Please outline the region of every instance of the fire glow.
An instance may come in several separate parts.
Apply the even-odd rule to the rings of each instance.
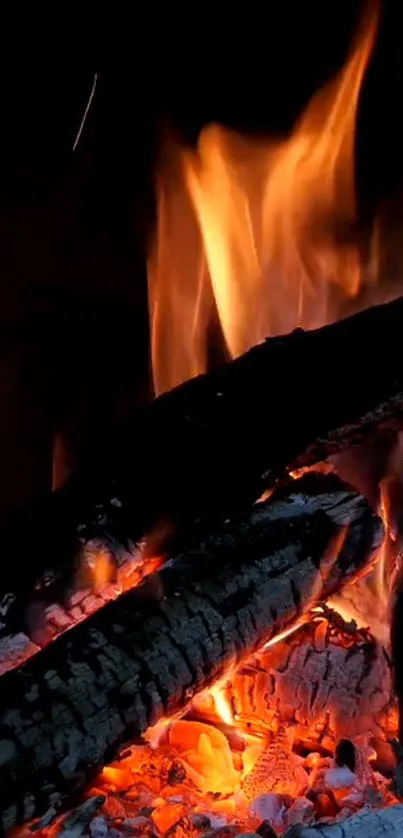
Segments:
[[[394,764],[388,741],[397,734],[397,715],[388,656],[382,644],[388,632],[388,607],[397,554],[394,491],[394,468],[380,485],[380,511],[386,534],[370,583],[377,601],[379,631],[370,632],[364,615],[341,595],[319,604],[320,579],[306,610],[296,622],[203,693],[193,698],[180,717],[163,719],[145,733],[143,742],[127,748],[114,763],[105,767],[87,792],[83,806],[98,800],[85,827],[93,838],[124,834],[194,838],[214,829],[253,833],[266,821],[280,834],[294,824],[341,820],[368,805],[377,808],[396,802],[389,783]],[[207,369],[208,335],[216,314],[227,353],[234,358],[266,337],[301,327],[314,328],[342,317],[364,288],[376,284],[378,252],[374,238],[365,258],[352,236],[356,215],[354,192],[354,145],[357,107],[361,88],[375,38],[378,14],[376,6],[366,15],[344,69],[312,98],[290,137],[263,143],[237,136],[215,125],[202,131],[196,152],[169,143],[169,161],[163,161],[157,175],[158,230],[149,261],[149,292],[155,391],[161,393]],[[100,549],[93,562],[93,590],[105,600],[113,597],[110,557]],[[162,565],[163,559],[151,557],[118,591],[134,586]],[[349,530],[342,527],[321,567],[329,574]],[[34,829],[46,838],[68,828],[65,815],[51,825],[36,823]],[[354,590],[367,589],[367,600],[371,589],[367,580],[359,580]],[[333,469],[331,464],[318,464],[317,470]]]
[[[318,608],[312,613],[310,621],[252,656],[213,687],[195,697],[182,717],[163,719],[145,734],[143,743],[126,749],[117,761],[104,768],[87,794],[86,805],[93,799],[97,808],[89,826],[90,835],[107,834],[110,829],[137,835],[197,836],[213,828],[235,833],[255,831],[264,820],[269,821],[279,835],[294,823],[341,819],[365,805],[380,806],[396,802],[386,778],[379,771],[390,759],[387,740],[396,734],[397,716],[391,693],[391,673],[381,647],[365,633],[344,622],[334,611]],[[368,681],[367,697],[360,696],[356,688],[365,670]],[[50,829],[57,832],[66,819],[66,815]],[[370,687],[383,686],[382,697]],[[49,829],[39,827],[40,835],[49,836]]]
[[[253,141],[213,124],[202,131],[195,151],[170,142],[157,174],[157,235],[149,260],[149,299],[155,391],[160,393],[206,370],[208,334],[216,310],[228,354],[234,358],[268,336],[289,332],[295,327],[314,328],[337,319],[347,312],[346,304],[356,299],[361,288],[375,283],[378,257],[375,235],[366,259],[352,237],[356,216],[354,184],[354,149],[357,108],[361,87],[376,35],[378,13],[377,4],[369,6],[344,69],[314,95],[290,136],[280,140]]]

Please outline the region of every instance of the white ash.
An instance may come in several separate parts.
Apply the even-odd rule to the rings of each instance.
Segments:
[[[403,805],[400,804],[376,811],[367,806],[358,813],[333,824],[324,824],[313,826],[294,826],[285,834],[284,838],[382,838],[402,838],[403,832]]]
[[[339,790],[345,788],[351,788],[357,780],[357,775],[350,770],[347,766],[334,766],[326,771],[324,775],[324,783],[326,788],[334,790]]]
[[[261,795],[253,800],[249,806],[249,813],[253,818],[257,818],[262,821],[267,821],[277,829],[283,828],[285,824],[286,807],[280,794],[268,793]]]
[[[3,595],[0,601],[0,616],[4,618],[7,614],[9,609],[14,603],[17,599],[13,593],[7,593]]]
[[[304,824],[309,824],[313,821],[314,815],[314,806],[312,802],[304,796],[295,799],[286,812],[286,822],[287,826],[303,823]]]
[[[21,631],[20,633],[6,637],[0,639],[0,675],[2,675],[14,666],[19,664],[22,661],[30,657],[40,651],[40,646],[34,643],[24,634]]]
[[[347,614],[356,622],[358,627],[362,628],[370,626],[372,635],[384,646],[388,649],[390,645],[390,616],[387,612],[385,607],[380,601],[375,579],[379,569],[375,567],[371,573],[334,595],[328,601],[328,605],[334,608],[342,614]]]
[[[96,817],[92,819],[89,828],[90,835],[94,838],[104,838],[108,835],[109,829],[108,825],[104,817],[100,816],[96,816]]]
[[[221,815],[213,813],[210,813],[208,816],[210,820],[210,824],[212,829],[221,829],[227,825],[228,819],[225,815]]]

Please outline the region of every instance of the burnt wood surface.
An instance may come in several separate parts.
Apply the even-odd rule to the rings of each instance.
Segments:
[[[43,586],[44,575],[53,588],[50,599],[64,595],[76,571],[82,544],[98,537],[114,551],[132,550],[134,544],[145,537],[154,539],[156,550],[171,549],[175,534],[196,544],[199,530],[207,532],[226,516],[256,500],[265,488],[283,476],[287,469],[314,463],[349,446],[368,440],[381,427],[397,427],[403,418],[403,369],[400,361],[403,299],[374,308],[329,326],[310,332],[299,330],[285,336],[270,339],[221,368],[186,383],[152,402],[132,421],[95,445],[91,459],[79,468],[63,489],[48,498],[13,529],[0,534],[3,560],[0,581],[0,612],[13,593],[30,597],[33,589]]]
[[[273,717],[292,726],[296,742],[313,752],[319,748],[333,755],[337,742],[344,738],[351,739],[361,734],[367,735],[369,729],[376,744],[383,743],[383,751],[387,739],[396,735],[396,729],[390,724],[395,710],[390,660],[383,648],[369,633],[343,621],[337,613],[325,607],[303,626],[278,643],[253,655],[239,668],[226,687],[226,695],[239,723],[250,724],[251,718],[270,728]]]
[[[254,506],[244,515],[230,521],[191,551],[177,557],[156,574],[62,635],[19,668],[2,675],[0,699],[0,822],[5,830],[49,808],[65,805],[118,750],[123,743],[138,738],[152,723],[183,708],[190,697],[217,679],[231,663],[239,661],[292,622],[317,598],[325,598],[366,568],[382,538],[382,525],[363,497],[351,491],[334,476],[307,475],[269,501]]]
[[[60,634],[103,606],[108,601],[115,598],[125,590],[140,583],[144,577],[156,569],[155,565],[169,560],[168,556],[159,559],[152,555],[143,555],[132,546],[132,552],[126,552],[115,544],[112,548],[116,562],[116,575],[108,585],[104,585],[98,590],[93,588],[94,579],[89,570],[72,577],[72,586],[61,591],[58,578],[48,575],[43,586],[36,587],[24,597],[19,596],[17,591],[4,597],[0,618],[0,675],[21,663]],[[317,509],[317,494],[321,495],[320,502],[321,508],[325,509],[324,486],[329,495],[330,505],[334,504],[333,488],[337,493],[341,485],[337,478],[328,477],[325,484],[319,475],[313,474],[303,480],[290,481],[282,487],[278,487],[272,496],[275,506],[264,504],[265,520],[284,516],[285,509],[279,506],[280,498],[284,495],[287,508],[293,516],[299,504],[303,503],[305,514]],[[97,549],[104,549],[109,541],[96,539],[86,543],[85,548],[77,558],[82,565],[96,558]],[[256,526],[254,522],[250,525],[244,517],[240,526],[240,537],[245,538],[245,527],[251,528],[252,537]],[[232,518],[230,525],[232,536],[236,538],[237,518]],[[63,603],[58,602],[59,592],[63,597]],[[207,544],[211,544],[211,538],[207,534]],[[196,546],[199,550],[201,538]]]

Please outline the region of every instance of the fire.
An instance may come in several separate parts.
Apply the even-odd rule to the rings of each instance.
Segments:
[[[158,394],[207,369],[209,335],[217,316],[228,353],[235,357],[267,336],[289,331],[298,325],[310,329],[343,316],[347,302],[356,299],[361,287],[373,283],[376,276],[376,246],[366,262],[351,237],[356,215],[354,188],[354,151],[356,116],[361,87],[375,38],[379,4],[369,7],[344,69],[314,95],[290,136],[280,140],[252,141],[213,124],[202,131],[196,150],[185,149],[172,141],[157,174],[157,234],[149,260],[149,297],[155,389]]]
[[[386,779],[378,773],[373,759],[379,754],[366,731],[372,731],[378,747],[397,732],[396,708],[391,697],[391,676],[385,656],[368,634],[353,628],[324,606],[311,620],[278,638],[276,645],[265,645],[239,667],[231,669],[206,692],[195,697],[180,717],[164,718],[146,732],[143,742],[125,749],[117,761],[103,768],[76,814],[58,815],[52,825],[35,823],[38,838],[51,838],[79,818],[89,824],[86,834],[103,838],[110,829],[146,836],[152,834],[174,838],[196,838],[215,828],[255,833],[263,820],[269,821],[280,836],[295,822],[313,823],[326,816],[338,818],[346,806],[355,812],[367,803],[378,807],[394,801]],[[362,694],[363,673],[374,688]],[[356,647],[358,668],[355,672],[353,662]],[[352,767],[345,762],[349,757],[355,761]],[[349,683],[349,671],[356,685]]]
[[[401,434],[398,433],[396,445],[390,459],[389,466],[396,470],[394,474],[389,474],[381,480],[379,485],[380,499],[378,512],[383,521],[385,529],[385,537],[381,548],[379,560],[377,565],[376,588],[379,599],[379,607],[383,610],[385,622],[390,626],[390,610],[391,594],[396,580],[399,567],[399,539],[401,527],[399,520],[400,511],[402,504],[403,494],[402,473],[400,469],[401,463]]]
[[[112,581],[114,573],[114,568],[110,554],[106,549],[102,550],[99,550],[94,559],[94,565],[93,569],[94,579],[94,591],[101,591],[106,585]]]
[[[229,726],[234,725],[234,717],[232,708],[230,702],[221,685],[215,685],[210,692],[214,702],[216,712],[223,722]]]
[[[295,628],[294,633],[278,637],[277,645],[265,646],[239,668],[231,670],[209,690],[195,697],[181,718],[165,718],[146,733],[146,742],[126,750],[118,761],[105,768],[88,794],[94,796],[107,795],[99,813],[108,825],[130,822],[144,835],[153,830],[159,835],[195,836],[216,826],[235,827],[242,832],[255,832],[262,820],[269,820],[281,835],[292,823],[308,818],[309,824],[325,816],[337,817],[347,805],[355,812],[368,802],[377,807],[393,800],[387,780],[378,773],[374,762],[377,752],[364,730],[372,728],[384,741],[395,732],[397,722],[394,703],[390,698],[390,672],[386,683],[383,710],[379,696],[388,665],[382,653],[368,634],[346,624],[324,606],[321,613],[314,612],[310,621]],[[364,671],[360,663],[356,676],[359,689],[353,704],[346,673],[351,667],[352,651],[357,644],[368,656]],[[310,694],[304,671],[306,666],[315,679],[323,677],[323,668],[330,674],[321,699],[315,692]],[[365,704],[361,693],[362,671],[370,678],[368,664],[376,666],[372,676],[378,685]],[[343,761],[349,754],[355,765],[349,768]],[[273,695],[276,689],[281,690],[281,700]]]
[[[353,620],[361,628],[370,627],[372,634],[388,649],[390,645],[391,604],[393,600],[393,594],[401,566],[401,529],[400,512],[403,501],[403,485],[402,434],[399,433],[385,466],[386,475],[379,481],[379,496],[378,513],[384,523],[384,537],[377,556],[377,560],[371,572],[351,586],[331,597],[327,602],[346,620]]]

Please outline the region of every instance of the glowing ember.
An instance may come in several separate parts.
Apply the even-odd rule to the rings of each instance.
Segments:
[[[343,620],[326,606],[316,608],[311,620],[256,654],[205,693],[196,697],[183,718],[164,719],[146,733],[145,742],[125,750],[119,760],[103,769],[75,817],[85,818],[92,838],[101,838],[118,833],[195,838],[214,829],[230,830],[230,834],[256,831],[263,820],[269,821],[280,836],[292,823],[313,823],[325,817],[337,820],[369,804],[375,807],[396,802],[384,776],[377,771],[380,762],[387,772],[393,765],[384,761],[388,738],[396,734],[397,714],[391,697],[391,678],[386,658],[371,636]],[[67,828],[75,813],[71,813],[48,826],[39,824],[39,838],[48,838]],[[386,693],[380,699],[380,684]]]
[[[207,334],[216,311],[229,354],[234,357],[269,335],[287,332],[298,326],[310,328],[335,320],[346,312],[346,301],[356,299],[361,286],[375,283],[377,259],[375,249],[366,265],[352,239],[352,230],[355,220],[354,172],[354,145],[357,106],[362,82],[374,42],[377,24],[377,4],[371,4],[345,68],[312,98],[290,137],[280,140],[252,141],[214,125],[202,131],[196,152],[169,144],[157,176],[158,227],[155,245],[149,259],[149,292],[154,380],[157,394],[206,369]]]
[[[94,557],[93,569],[94,577],[94,589],[99,592],[105,586],[112,581],[114,574],[114,565],[111,559],[111,557],[108,551],[104,549],[97,552]]]
[[[155,584],[158,584],[156,571],[164,564],[165,556],[146,555],[140,548],[135,553],[124,555],[116,568],[109,551],[104,545],[88,542],[85,547],[76,580],[76,588],[66,600],[65,605],[53,604],[49,606],[39,603],[37,608],[27,609],[26,620],[30,630],[30,638],[21,632],[0,639],[0,675],[20,665],[61,634],[73,627],[101,608],[108,602],[115,599],[124,592],[139,585],[146,577],[155,574]]]
[[[268,793],[286,794],[296,797],[307,789],[297,781],[296,774],[297,764],[292,749],[294,736],[292,728],[281,726],[279,730],[268,747],[260,755],[252,769],[248,771],[242,785],[242,790],[249,801]]]
[[[215,685],[211,690],[210,694],[213,699],[216,713],[224,723],[230,726],[234,723],[234,719],[231,705],[223,689],[220,685]]]
[[[238,668],[225,671],[224,678],[193,699],[180,717],[163,719],[98,775],[78,813],[35,824],[40,838],[74,830],[75,817],[87,819],[82,830],[95,838],[116,838],[122,834],[195,838],[225,828],[228,835],[255,831],[265,822],[281,834],[294,823],[314,823],[323,819],[337,820],[368,805],[376,808],[395,802],[388,780],[394,766],[389,741],[397,732],[397,711],[393,696],[389,657],[368,628],[377,614],[377,639],[388,629],[388,604],[397,564],[396,473],[393,467],[380,487],[380,510],[387,533],[371,580],[357,583],[352,596],[372,603],[372,617],[357,607],[360,623],[354,623],[355,610],[346,594],[318,604],[324,574],[330,574],[349,530],[341,528],[321,563],[320,574],[307,607],[296,623],[269,641]],[[196,152],[171,146],[168,164],[162,163],[158,177],[158,234],[148,263],[153,365],[156,392],[162,392],[206,369],[207,335],[217,313],[227,350],[233,357],[268,335],[288,331],[298,325],[310,328],[341,317],[362,286],[373,283],[376,273],[376,251],[365,265],[350,236],[355,219],[354,180],[354,138],[358,98],[376,33],[377,6],[372,5],[344,69],[312,99],[291,136],[281,141],[251,142],[214,125],[202,132]],[[108,551],[97,545],[89,545],[83,572],[89,576],[94,599],[74,621],[80,620],[105,600],[136,584],[161,565],[164,559],[143,553],[127,575],[119,568],[116,580]],[[334,464],[321,463],[314,468],[333,471]]]

